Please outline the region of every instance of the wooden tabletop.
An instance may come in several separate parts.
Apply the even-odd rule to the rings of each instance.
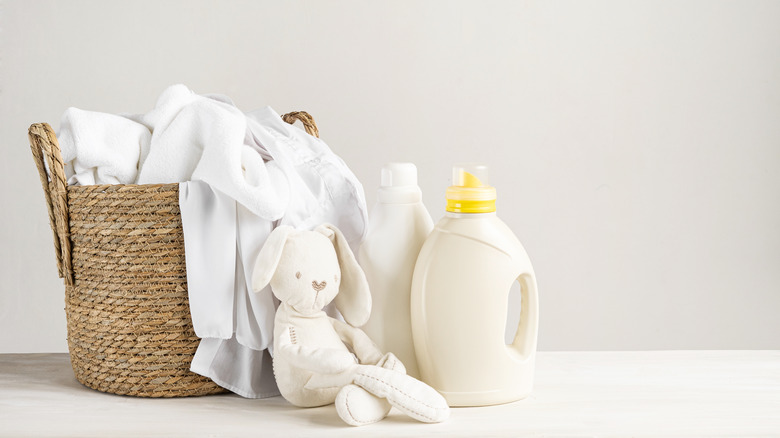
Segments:
[[[483,408],[455,408],[447,422],[433,425],[418,423],[393,410],[388,418],[376,424],[357,428],[346,426],[338,417],[333,406],[305,409],[293,407],[280,397],[260,400],[245,399],[232,394],[179,399],[142,399],[101,393],[82,386],[75,380],[66,354],[0,354],[0,436],[16,437],[27,436],[184,436],[188,437],[257,436],[311,437],[386,436],[572,437],[597,436],[691,436],[731,436],[735,437],[780,436],[780,351],[657,351],[653,352],[540,352],[537,359],[537,373],[534,392],[529,398],[515,403]]]

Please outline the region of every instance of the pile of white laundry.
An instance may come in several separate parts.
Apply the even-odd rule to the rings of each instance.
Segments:
[[[355,251],[367,228],[367,210],[362,186],[346,165],[324,142],[285,122],[269,107],[244,114],[225,95],[197,95],[183,85],[174,85],[164,91],[153,110],[142,115],[114,115],[70,108],[64,113],[58,136],[70,185],[180,183],[180,204],[184,234],[190,308],[196,335],[202,339],[191,366],[192,371],[210,378],[220,385],[245,397],[257,398],[277,395],[271,360],[275,299],[268,287],[259,294],[251,293],[251,270],[258,252],[273,228],[279,225],[290,225],[299,229],[311,229],[323,222],[329,222],[341,229]]]

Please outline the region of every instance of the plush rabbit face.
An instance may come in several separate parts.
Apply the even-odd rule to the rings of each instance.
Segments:
[[[337,255],[333,245],[329,239],[321,233],[313,232],[307,232],[289,236],[283,249],[279,263],[270,283],[274,293],[279,300],[291,306],[301,314],[309,314],[320,310],[334,299],[339,291],[341,272]]]
[[[256,260],[252,281],[253,291],[258,292],[270,283],[276,297],[299,313],[306,315],[319,311],[335,298],[336,305],[346,322],[356,327],[365,324],[371,312],[371,298],[366,279],[343,235],[335,226],[324,224],[311,231],[297,231],[288,226],[277,227],[269,236]]]

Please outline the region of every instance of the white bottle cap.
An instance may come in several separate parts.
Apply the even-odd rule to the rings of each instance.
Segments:
[[[381,171],[381,186],[378,192],[378,200],[382,203],[411,203],[420,202],[422,198],[421,191],[417,184],[417,167],[412,163],[395,162],[384,165]]]
[[[384,165],[381,171],[381,187],[394,187],[417,186],[417,167],[412,163],[389,163]]]

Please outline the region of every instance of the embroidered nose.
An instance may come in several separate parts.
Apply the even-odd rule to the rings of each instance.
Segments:
[[[316,281],[312,281],[312,288],[316,291],[318,292],[325,288],[327,284],[326,281],[323,281],[319,283]]]

